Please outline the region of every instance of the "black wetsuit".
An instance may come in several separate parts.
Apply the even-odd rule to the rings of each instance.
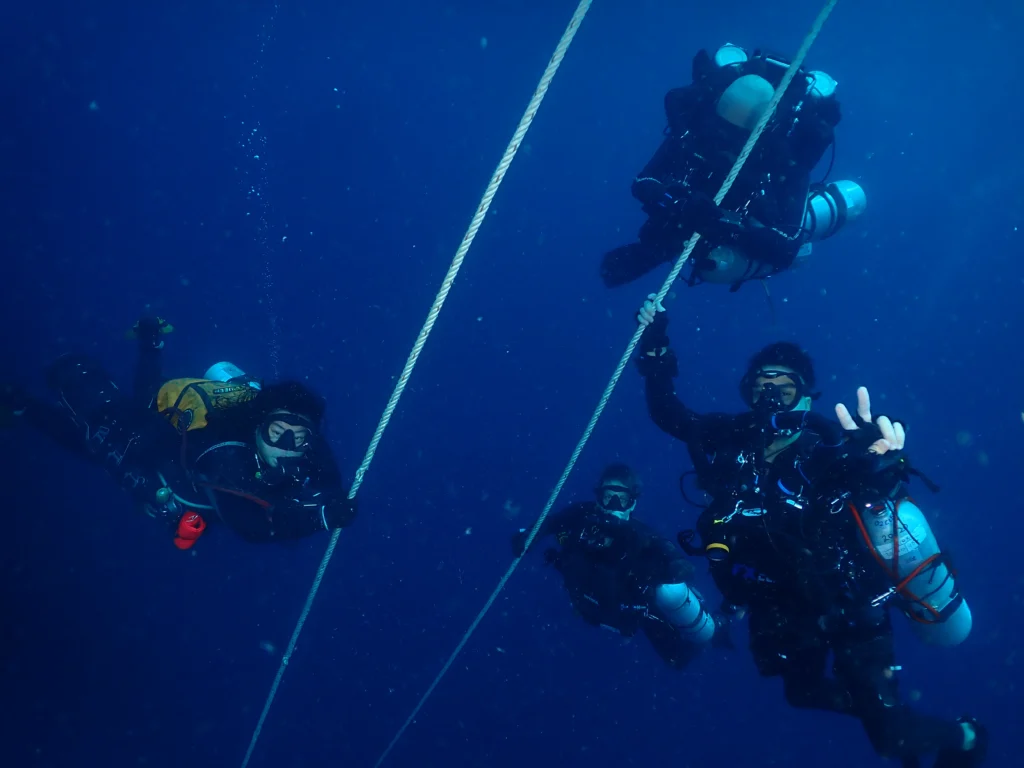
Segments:
[[[604,256],[600,273],[609,288],[629,283],[663,263],[675,260],[696,230],[703,236],[692,258],[696,266],[717,245],[732,244],[752,256],[753,264],[748,280],[790,267],[806,238],[802,230],[813,170],[834,138],[834,129],[841,117],[835,96],[811,100],[806,93],[806,76],[799,72],[719,209],[712,202],[750,133],[725,121],[715,112],[718,99],[731,82],[742,75],[758,74],[777,88],[785,69],[757,56],[738,66],[718,68],[706,51],[700,51],[693,60],[693,84],[669,91],[664,99],[667,118],[666,139],[633,183],[632,192],[649,218],[639,231],[638,242],[616,248]]]
[[[272,482],[256,451],[256,428],[249,408],[245,418],[235,418],[229,413],[183,436],[151,406],[161,383],[160,350],[140,340],[140,354],[133,397],[119,390],[98,362],[89,357],[68,355],[57,360],[47,371],[47,381],[58,397],[57,405],[26,397],[21,418],[71,452],[102,466],[121,488],[128,491],[139,507],[174,526],[185,511],[197,511],[207,523],[222,523],[250,542],[264,542],[298,538],[350,524],[357,510],[347,499],[339,471],[326,442],[316,435],[299,475]],[[157,492],[166,486],[173,491],[175,501],[169,506],[157,503]]]
[[[665,432],[686,443],[700,487],[713,499],[696,524],[703,548],[722,557],[710,563],[710,571],[726,602],[749,611],[750,648],[761,675],[782,677],[786,699],[793,706],[848,714],[859,719],[878,754],[902,759],[905,766],[916,766],[921,755],[938,752],[946,757],[958,755],[964,735],[958,723],[919,714],[900,701],[890,620],[885,607],[872,607],[872,601],[891,586],[858,539],[851,517],[843,505],[831,505],[849,481],[844,476],[821,471],[827,464],[817,459],[829,451],[819,436],[806,431],[768,463],[762,456],[772,438],[757,431],[755,415],[697,414],[685,406],[675,394],[673,380],[677,370],[675,356],[669,351],[659,357],[642,355],[638,362],[645,379],[647,404],[654,422]],[[877,480],[880,488],[893,483],[890,477]],[[832,677],[827,677],[827,660],[832,655]],[[857,481],[858,495],[867,486]]]
[[[694,570],[676,545],[638,520],[622,520],[602,511],[592,502],[571,505],[547,518],[537,539],[550,534],[557,539],[560,548],[547,550],[546,558],[561,574],[572,604],[581,617],[590,624],[615,630],[628,637],[642,631],[662,660],[674,668],[684,668],[700,649],[685,638],[679,630],[659,615],[653,599],[653,588],[663,584],[684,583],[692,577]]]

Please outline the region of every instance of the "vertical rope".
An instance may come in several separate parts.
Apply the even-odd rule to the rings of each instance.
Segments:
[[[720,204],[732,186],[760,136],[771,119],[783,95],[796,74],[838,0],[827,0],[793,61],[785,73],[771,101],[752,132],[715,198],[715,202]],[[524,554],[529,549],[554,505],[628,364],[645,329],[638,325],[615,369],[586,428],[573,451],[569,461],[526,540]],[[512,563],[439,672],[374,765],[379,768],[409,727],[439,684],[491,608],[522,560],[521,554]],[[700,238],[700,233],[695,233],[688,242],[657,295],[659,303],[666,297]]]
[[[506,173],[517,153],[525,136],[530,128],[567,51],[591,5],[593,0],[580,0],[578,5],[555,50],[513,135],[490,181],[450,266],[386,406],[360,466],[357,470],[348,498],[355,498],[368,470],[384,432],[389,423],[466,256],[483,222]],[[341,531],[337,528],[333,533],[284,654],[242,763],[241,768],[247,768],[282,680],[338,542]]]

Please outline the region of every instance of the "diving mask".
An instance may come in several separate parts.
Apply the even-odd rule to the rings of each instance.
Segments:
[[[596,492],[599,509],[621,519],[626,519],[635,507],[636,499],[634,495],[628,488],[618,485],[605,485],[597,488]]]
[[[758,412],[765,413],[775,413],[794,409],[799,403],[803,394],[803,384],[799,376],[793,372],[786,370],[765,368],[754,372],[750,376],[751,380],[750,402],[753,409]]]
[[[257,433],[257,442],[259,453],[265,464],[262,476],[267,481],[274,482],[288,477],[297,478],[303,474],[306,463],[306,455],[310,447],[314,434],[312,422],[306,417],[288,412],[278,411],[267,416]]]
[[[270,415],[263,423],[260,434],[262,440],[269,447],[289,453],[305,453],[309,446],[313,431],[313,424],[304,417],[295,414],[278,412]]]

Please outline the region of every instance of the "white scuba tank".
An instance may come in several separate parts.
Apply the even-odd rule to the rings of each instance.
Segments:
[[[714,58],[716,66],[723,67],[738,64],[748,61],[749,57],[744,49],[731,43],[727,42],[716,51]]]
[[[792,268],[799,267],[807,261],[812,252],[812,243],[831,237],[848,223],[857,220],[866,210],[866,196],[859,184],[850,180],[840,180],[816,189],[809,195],[803,221],[804,241],[793,262]],[[761,279],[772,275],[776,270],[767,264],[753,259],[743,250],[731,245],[721,245],[712,249],[695,268],[695,275],[705,282],[731,285],[743,280]]]
[[[258,379],[247,377],[246,373],[236,365],[227,361],[222,361],[216,363],[208,368],[204,374],[203,378],[210,381],[226,382],[240,380],[244,380],[246,384],[257,390],[262,389]]]
[[[730,245],[719,245],[714,248],[695,266],[694,273],[700,280],[710,283],[731,285],[744,280],[759,279],[770,276],[775,270],[764,262],[753,262],[744,250]]]
[[[866,210],[866,196],[861,186],[852,180],[841,180],[830,183],[823,187],[814,189],[808,197],[803,223],[803,229],[806,234],[806,240],[811,242],[820,241],[833,235],[847,223],[857,220]]]
[[[894,503],[888,502],[876,508],[864,509],[861,518],[871,545],[894,581],[901,610],[909,617],[914,634],[924,643],[937,646],[955,646],[967,639],[972,627],[972,616],[969,606],[960,595],[954,575],[940,558],[925,565],[926,561],[940,553],[939,545],[921,509],[907,498]],[[906,584],[899,586],[915,572]]]
[[[655,589],[655,605],[660,616],[676,627],[685,638],[695,644],[704,644],[710,642],[715,630],[714,619],[704,610],[698,597],[685,583],[660,584]]]
[[[804,73],[806,93],[811,99],[818,100],[828,99],[835,95],[838,85],[834,77],[821,70],[814,70]],[[731,43],[725,43],[714,53],[713,62],[720,68],[741,65],[750,60],[748,53],[742,48]],[[769,100],[775,91],[769,83],[761,78],[757,78],[763,82],[754,84],[751,80],[747,85],[742,85],[735,95],[746,94],[744,101],[750,106],[750,98],[756,94],[759,101],[766,94]],[[789,67],[789,62],[770,56],[763,56],[765,61],[782,69]],[[726,106],[720,102],[718,106],[721,116],[730,119],[720,111]],[[762,110],[758,110],[757,117]],[[741,124],[731,120],[735,124]]]

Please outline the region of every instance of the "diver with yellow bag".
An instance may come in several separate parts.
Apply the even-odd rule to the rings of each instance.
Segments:
[[[203,378],[161,380],[160,351],[172,327],[160,318],[143,318],[128,334],[140,346],[133,396],[121,392],[97,361],[84,355],[64,355],[47,369],[47,383],[57,394],[56,405],[34,398],[18,386],[5,386],[0,393],[0,423],[11,426],[24,423],[48,435],[67,450],[101,466],[144,512],[168,525],[178,549],[190,549],[210,525],[224,524],[247,541],[262,542],[297,538],[349,525],[356,514],[323,431],[325,400],[301,383],[288,381],[266,386],[226,361],[210,367]]]

